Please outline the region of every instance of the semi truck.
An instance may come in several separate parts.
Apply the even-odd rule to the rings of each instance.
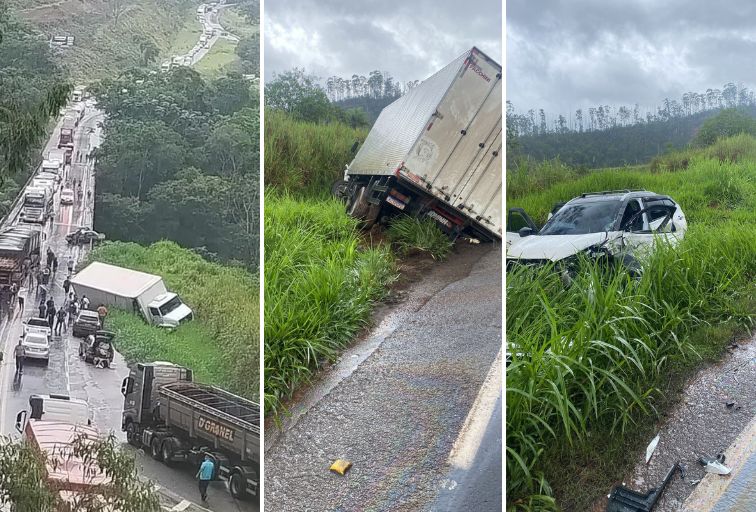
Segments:
[[[193,311],[184,304],[176,293],[169,292],[160,276],[150,274],[99,262],[93,262],[70,279],[72,286],[78,297],[86,295],[94,308],[101,304],[115,307],[141,315],[148,323],[162,327],[175,327],[182,323],[193,319]]]
[[[31,268],[39,262],[40,254],[41,235],[39,231],[23,225],[19,225],[4,230],[0,235],[0,285],[10,285],[14,283],[19,286],[24,282]]]
[[[44,224],[52,210],[52,195],[46,187],[36,187],[32,186],[27,188],[24,194],[24,198],[20,215],[22,222],[29,223]]]
[[[168,362],[155,362],[136,365],[122,383],[124,402],[122,425],[129,443],[137,447],[144,447],[154,459],[169,464],[183,462],[197,466],[206,456],[210,456],[216,466],[214,478],[228,481],[229,492],[237,499],[252,497],[258,498],[260,454],[260,412],[258,404],[218,388],[194,382],[191,370]]]
[[[51,173],[58,177],[62,176],[63,166],[63,162],[56,160],[50,160],[44,159],[40,167],[39,172],[44,173]]]
[[[501,66],[478,49],[474,47],[382,110],[364,142],[345,171],[344,179],[334,184],[333,193],[346,201],[348,213],[369,227],[378,222],[387,224],[393,216],[402,214],[433,219],[444,232],[454,237],[464,232],[482,241],[499,241],[502,235],[502,77]]]
[[[72,151],[74,143],[73,140],[74,133],[76,126],[76,122],[74,118],[69,116],[66,116],[63,121],[60,133],[58,145],[58,149],[65,148],[70,148]]]
[[[60,162],[61,168],[71,161],[67,161],[65,149],[53,149],[48,152],[47,160],[54,162]]]

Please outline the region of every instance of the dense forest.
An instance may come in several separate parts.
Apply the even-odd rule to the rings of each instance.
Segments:
[[[5,215],[23,183],[39,159],[40,147],[45,137],[50,116],[56,113],[65,104],[70,88],[62,72],[55,62],[47,45],[37,37],[27,26],[10,16],[6,7],[0,2],[0,215]]]
[[[680,100],[665,99],[655,112],[648,111],[642,114],[639,105],[614,108],[606,105],[577,110],[568,118],[561,114],[552,119],[543,109],[531,109],[525,114],[517,113],[513,104],[508,101],[506,114],[508,162],[512,166],[521,155],[540,160],[557,158],[569,164],[590,167],[600,167],[630,165],[644,162],[671,149],[678,149],[688,145],[696,135],[703,122],[726,109],[736,109],[751,116],[756,116],[756,99],[752,90],[729,82],[721,89],[709,89],[704,93],[686,92]]]
[[[185,247],[194,249],[207,258],[228,262],[237,261],[254,271],[258,268],[259,248],[259,105],[257,91],[240,75],[230,74],[208,83],[192,69],[181,67],[168,73],[156,74],[143,70],[131,70],[112,80],[105,80],[93,87],[93,93],[107,116],[105,123],[106,138],[98,151],[97,191],[95,209],[96,229],[103,231],[110,240],[123,240],[147,244],[167,238]]]

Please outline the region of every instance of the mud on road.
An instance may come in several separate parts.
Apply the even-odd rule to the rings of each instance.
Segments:
[[[266,424],[265,483],[265,504],[272,509],[292,511],[327,510],[341,511],[374,510],[413,511],[430,509],[449,477],[447,460],[470,409],[501,347],[501,247],[460,245],[446,262],[434,265],[406,290],[400,303],[383,311],[380,321],[343,354],[339,362],[294,403],[281,431]],[[344,477],[329,472],[329,465],[339,457],[355,463]],[[501,509],[500,501],[491,510]]]

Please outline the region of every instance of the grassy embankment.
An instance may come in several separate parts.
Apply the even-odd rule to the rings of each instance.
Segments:
[[[328,197],[330,186],[350,159],[350,148],[355,138],[366,134],[339,124],[320,125],[296,122],[280,112],[267,111],[265,123],[265,176],[267,190],[265,200],[265,414],[274,416],[282,411],[282,404],[297,387],[307,382],[324,362],[333,360],[367,322],[373,303],[380,298],[394,274],[393,259],[387,247],[366,247],[362,242],[356,222],[345,214],[342,203]]]
[[[626,475],[653,434],[658,416],[673,404],[684,381],[699,365],[719,358],[734,335],[752,327],[756,318],[756,195],[756,139],[739,135],[702,150],[692,150],[660,158],[648,166],[578,173],[552,163],[507,176],[508,206],[521,206],[542,223],[554,202],[567,200],[585,191],[642,188],[669,195],[683,206],[690,228],[678,248],[662,247],[646,262],[643,277],[634,281],[621,271],[608,271],[585,261],[577,281],[568,290],[549,268],[539,270],[521,269],[507,274],[507,339],[514,359],[507,370],[507,508],[538,510],[586,510]]]
[[[196,71],[209,78],[216,78],[228,72],[234,70],[239,59],[235,52],[236,43],[227,39],[220,38],[212,47],[208,53],[193,67]]]
[[[72,79],[78,83],[115,76],[122,70],[141,65],[145,41],[152,41],[160,51],[160,59],[150,65],[157,67],[161,58],[171,55],[177,33],[183,33],[186,29],[189,17],[196,11],[197,3],[192,0],[165,2],[157,0],[133,0],[119,17],[117,24],[110,8],[110,3],[92,0],[66,0],[62,2],[44,2],[37,0],[35,5],[52,4],[47,7],[22,11],[18,15],[28,20],[47,37],[54,35],[71,35],[75,37],[75,47],[58,51]],[[13,6],[19,9],[27,8],[27,1],[16,0]]]
[[[147,325],[141,318],[125,312],[112,311],[109,316],[109,328],[118,333],[117,348],[130,362],[164,360],[188,366],[195,371],[197,380],[216,385],[253,399],[259,399],[259,283],[255,276],[240,268],[226,267],[206,261],[194,253],[171,242],[159,242],[147,247],[130,243],[112,242],[97,248],[90,256],[90,261],[100,261],[163,276],[167,287],[178,294],[195,312],[195,320],[181,326],[173,332],[167,332]]]
[[[242,39],[253,37],[257,33],[259,32],[259,26],[254,26],[250,24],[246,17],[233,7],[220,9],[220,25],[230,33]]]

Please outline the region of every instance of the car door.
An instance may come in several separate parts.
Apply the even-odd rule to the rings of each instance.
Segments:
[[[522,208],[509,208],[507,213],[506,232],[506,246],[507,251],[513,243],[515,243],[521,239],[519,232],[523,227],[530,227],[536,233],[538,230],[537,226]]]
[[[674,243],[677,239],[677,231],[673,221],[676,206],[660,201],[646,201],[642,208],[629,215],[627,210],[620,228],[623,230],[623,242],[625,247],[636,254],[650,251],[658,241],[663,240]],[[637,199],[633,199],[638,203],[631,208],[635,210],[640,203]]]

